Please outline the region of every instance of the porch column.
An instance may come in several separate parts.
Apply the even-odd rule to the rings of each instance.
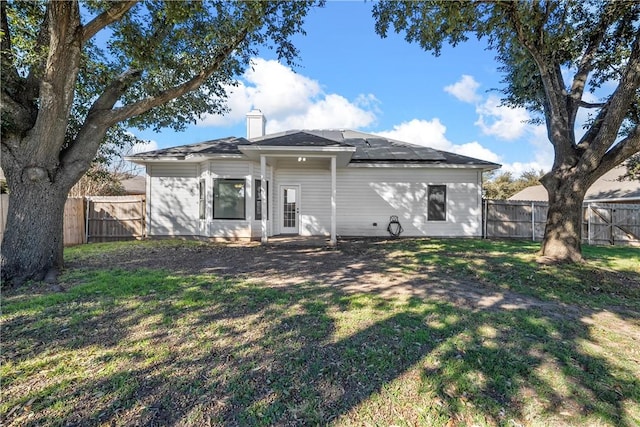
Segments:
[[[332,155],[331,160],[331,228],[330,245],[334,247],[337,243],[336,228],[336,157]]]
[[[267,209],[267,193],[266,170],[266,159],[265,155],[261,155],[260,158],[261,171],[260,175],[261,179],[261,186],[260,190],[261,198],[261,243],[265,244],[268,240],[267,223],[267,218],[268,214]]]

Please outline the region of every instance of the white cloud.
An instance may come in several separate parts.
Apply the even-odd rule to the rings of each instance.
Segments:
[[[524,172],[531,170],[537,171],[541,170],[548,171],[552,168],[554,153],[551,143],[549,142],[545,125],[529,126],[530,136],[527,141],[532,149],[531,161],[527,162],[516,162],[503,164],[502,171],[507,171],[512,173],[516,178]]]
[[[476,107],[476,112],[480,115],[475,125],[479,126],[484,134],[491,135],[504,140],[514,140],[519,138],[525,133],[527,126],[531,126],[527,122],[530,118],[529,113],[523,108],[514,108],[500,105],[500,99],[494,95],[490,95],[484,102]]]
[[[267,134],[290,129],[345,128],[357,129],[372,126],[376,121],[379,110],[379,102],[373,94],[362,94],[351,100],[339,94],[325,92],[318,81],[297,73],[276,61],[255,58],[251,69],[247,70],[238,86],[228,88],[230,112],[224,116],[207,116],[199,122],[199,126],[230,126],[243,123],[247,112],[254,108],[262,110],[267,117]],[[498,139],[511,140],[520,139],[524,150],[532,150],[531,162],[504,163],[504,169],[517,175],[527,170],[550,169],[553,157],[553,152],[547,140],[544,126],[535,126],[526,122],[531,118],[525,109],[500,106],[500,99],[493,94],[485,98],[475,93],[480,85],[472,76],[463,75],[459,81],[443,89],[447,92],[466,103],[476,103],[478,119],[475,123],[484,134],[494,136]],[[430,120],[414,119],[397,124],[391,129],[375,133],[386,137],[502,164],[502,157],[477,141],[455,144],[446,138],[446,127],[438,117]]]
[[[149,140],[144,143],[139,143],[135,144],[129,148],[126,155],[131,155],[143,152],[158,150],[158,143],[154,140]]]
[[[453,145],[451,148],[453,152],[462,155],[479,159],[496,163],[500,163],[501,159],[499,155],[493,152],[476,141],[460,145]]]
[[[270,133],[288,129],[322,127],[341,128],[345,127],[356,128],[367,126],[375,122],[378,102],[373,94],[360,94],[353,102],[338,94],[324,93],[319,82],[297,73],[276,61],[254,58],[252,67],[246,71],[238,86],[227,88],[229,94],[228,103],[231,112],[223,116],[214,116],[208,115],[198,122],[199,126],[230,126],[243,122],[247,112],[253,108],[259,108],[267,117],[267,132]]]
[[[471,103],[475,102],[479,100],[479,96],[477,95],[476,91],[480,85],[472,76],[468,75],[463,75],[459,81],[451,85],[444,87],[444,91],[449,93],[459,100],[464,102]]]
[[[416,119],[396,125],[389,131],[376,132],[376,134],[401,141],[412,143],[418,145],[426,146],[443,151],[447,151],[492,162],[500,162],[500,156],[475,141],[466,144],[458,145],[454,144],[445,137],[446,128],[437,117],[429,121]]]
[[[335,94],[330,94],[313,103],[297,114],[289,114],[281,119],[269,119],[267,122],[267,133],[271,133],[291,129],[348,128],[358,128],[369,125],[375,121],[376,116],[372,111],[361,108],[357,103],[351,102],[339,95]]]
[[[437,117],[429,121],[416,119],[393,126],[393,130],[376,132],[376,134],[389,138],[411,143],[430,147],[436,149],[446,150],[453,146],[451,142],[447,140],[445,136],[446,128]]]

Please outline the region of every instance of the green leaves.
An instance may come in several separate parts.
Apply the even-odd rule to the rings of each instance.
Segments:
[[[116,20],[112,19],[90,39],[83,44],[82,61],[74,92],[74,104],[63,151],[74,145],[80,130],[85,124],[90,110],[101,94],[116,89],[120,90],[114,111],[99,111],[107,115],[136,104],[144,104],[120,118],[123,127],[154,128],[170,127],[180,130],[203,114],[223,114],[226,110],[226,89],[234,84],[261,48],[274,48],[280,58],[291,65],[298,53],[290,40],[294,34],[303,32],[302,24],[308,10],[323,1],[275,2],[246,1],[236,2],[217,0],[203,2],[146,0],[137,3]],[[3,13],[7,18],[7,31],[2,45],[14,59],[13,67],[23,78],[37,70],[50,49],[64,49],[64,46],[49,45],[48,31],[47,2],[30,2],[12,1],[3,4]],[[107,11],[120,6],[110,1],[92,0],[81,3],[82,25],[92,24]],[[126,72],[130,76],[128,82],[117,83],[120,76]],[[175,91],[186,84],[185,90]],[[154,97],[160,100],[149,103]],[[3,68],[8,65],[3,59]]]
[[[423,49],[433,52],[436,56],[440,55],[442,46],[445,42],[455,46],[459,43],[468,40],[468,34],[480,30],[477,13],[483,13],[476,3],[468,2],[448,2],[428,1],[422,2],[404,1],[400,2],[385,1],[374,4],[373,15],[376,20],[375,31],[384,38],[392,25],[395,32],[404,32],[406,40],[411,43],[418,43]]]
[[[408,1],[382,1],[374,5],[375,30],[384,39],[390,30],[403,34],[408,42],[415,43],[437,56],[445,43],[455,46],[472,35],[481,38],[486,37],[490,48],[497,52],[497,58],[503,65],[500,69],[504,74],[502,94],[507,105],[527,107],[531,111],[542,112],[546,96],[541,79],[541,68],[562,81],[561,69],[578,70],[582,67],[587,74],[591,74],[588,90],[593,91],[609,81],[614,81],[620,78],[630,54],[633,41],[638,35],[640,16],[640,2],[611,2],[598,0],[561,2],[549,1],[515,2],[459,2],[437,1],[414,2]],[[561,82],[562,90],[572,87]]]
[[[46,11],[44,2],[32,2],[28,1],[19,3],[13,2],[3,5],[6,11],[8,24],[10,28],[10,34],[3,34],[3,49],[10,49],[10,52],[3,52],[3,59],[5,54],[11,54],[14,69],[25,78],[31,67],[40,62],[47,53],[43,46],[38,46],[38,38],[41,31],[41,24],[44,20]],[[10,47],[5,45],[4,39],[8,37],[10,40]],[[8,64],[3,64],[3,68],[7,65]]]

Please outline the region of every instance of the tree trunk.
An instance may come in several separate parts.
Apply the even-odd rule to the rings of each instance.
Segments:
[[[54,269],[59,271],[63,266],[63,227],[64,207],[67,197],[68,189],[44,179],[29,185],[12,186],[9,198],[9,208],[5,234],[2,242],[1,255],[1,273],[2,281],[10,285],[17,286],[29,280],[42,280],[48,272]]]
[[[582,209],[583,200],[588,186],[586,178],[576,173],[569,175],[551,171],[552,176],[547,175],[542,181],[549,194],[549,206],[544,236],[541,246],[541,254],[546,260],[554,262],[579,262],[583,260],[581,253]]]

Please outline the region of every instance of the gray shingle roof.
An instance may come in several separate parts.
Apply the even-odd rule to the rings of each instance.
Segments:
[[[328,138],[313,131],[288,131],[271,135],[251,140],[240,145],[252,145],[267,146],[271,147],[276,146],[299,147],[317,147],[340,146],[349,147],[350,145],[345,143],[338,139]]]
[[[403,142],[371,134],[349,130],[291,130],[261,137],[250,140],[232,137],[208,141],[137,154],[129,157],[140,158],[184,157],[190,155],[217,154],[242,154],[238,146],[293,147],[355,147],[356,149],[351,158],[351,163],[408,163],[474,165],[497,167],[497,164],[448,152],[437,150],[427,147]]]
[[[237,145],[250,142],[244,138],[230,137],[218,139],[206,141],[197,143],[173,147],[134,154],[127,157],[136,158],[161,158],[165,157],[169,158],[184,157],[190,155],[223,154],[242,154]]]

